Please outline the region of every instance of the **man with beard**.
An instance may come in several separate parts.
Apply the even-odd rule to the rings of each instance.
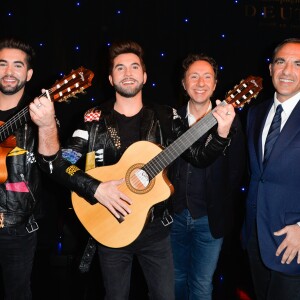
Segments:
[[[41,173],[35,158],[35,152],[37,148],[37,127],[29,120],[25,122],[23,113],[21,121],[14,133],[1,143],[1,154],[0,211],[0,266],[2,271],[5,299],[24,300],[32,299],[31,286],[31,275],[36,247],[38,225],[36,221],[38,205],[41,199]],[[32,66],[34,57],[34,51],[30,45],[20,40],[12,38],[7,38],[0,41],[0,119],[2,123],[9,120],[10,130],[15,128],[14,122],[10,122],[16,113],[29,104],[30,98],[25,93],[26,83],[31,79],[33,72]],[[43,99],[47,101],[41,125],[48,121],[49,117],[54,119],[54,109],[49,100]],[[30,106],[30,115],[37,114],[41,103],[37,97]],[[2,126],[1,138],[5,137],[5,130]]]
[[[126,149],[135,142],[143,140],[167,146],[183,133],[187,128],[177,114],[175,110],[168,106],[142,103],[142,90],[147,78],[146,69],[143,59],[143,49],[135,42],[129,41],[115,43],[111,46],[109,54],[109,80],[115,91],[115,99],[98,107],[93,108],[85,113],[83,125],[75,131],[65,149],[60,149],[58,138],[54,136],[52,130],[40,132],[39,161],[41,167],[57,181],[62,183],[94,205],[99,203],[107,208],[121,223],[131,211],[133,200],[124,193],[121,188],[124,178],[102,182],[90,176],[78,168],[81,160],[85,159],[89,167],[109,166],[117,163]],[[110,247],[97,243],[97,249],[106,293],[105,300],[125,300],[129,297],[132,262],[135,255],[143,271],[148,287],[149,300],[174,300],[174,284],[173,265],[169,234],[167,203],[163,201],[152,207],[145,225],[137,238],[128,245],[120,247]],[[213,131],[211,138],[206,144],[197,142],[184,153],[184,157],[198,166],[205,166],[211,163],[220,155],[229,144],[230,140],[229,132],[235,113],[231,104],[216,108],[213,113],[218,122],[218,126]]]

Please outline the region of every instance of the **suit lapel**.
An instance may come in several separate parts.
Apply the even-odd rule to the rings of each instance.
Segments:
[[[300,130],[300,101],[299,101],[293,110],[291,114],[281,132],[275,144],[269,160],[273,160],[277,159],[277,158],[284,149],[288,147]]]
[[[254,131],[253,129],[254,134],[253,138],[254,140],[255,150],[257,158],[258,164],[262,171],[262,159],[263,155],[262,150],[262,134],[265,122],[269,111],[273,103],[273,99],[271,99],[271,100],[263,102],[259,105],[253,113],[255,114],[254,116],[255,122],[253,126],[254,126]]]

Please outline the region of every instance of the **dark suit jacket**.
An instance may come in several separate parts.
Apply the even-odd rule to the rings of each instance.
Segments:
[[[234,206],[240,191],[240,186],[245,169],[246,157],[246,149],[244,133],[238,114],[234,121],[231,129],[233,133],[229,147],[227,147],[223,154],[218,157],[216,161],[206,168],[192,167],[188,170],[192,171],[191,178],[192,185],[185,185],[185,189],[192,189],[194,184],[201,184],[201,189],[205,197],[208,219],[211,233],[216,238],[222,237],[231,230],[235,220],[234,215],[237,212]],[[178,212],[185,204],[183,203],[176,203],[176,201],[186,201],[182,199],[178,199],[179,192],[178,190],[181,185],[179,181],[182,180],[179,173],[181,163],[188,163],[179,157],[175,162],[170,169],[169,175],[175,191],[172,199],[174,210]],[[197,199],[188,199],[194,203],[189,203],[190,212],[192,216],[197,216]],[[188,127],[188,122],[186,116],[187,107],[183,106],[178,112],[181,117],[185,120]],[[216,125],[200,138],[206,141],[211,131],[216,130]],[[197,176],[201,176],[201,182],[195,183]],[[190,190],[188,194],[194,194]]]
[[[244,246],[246,247],[256,217],[257,220],[258,237],[262,258],[265,265],[271,269],[288,274],[300,274],[300,265],[296,263],[296,259],[293,260],[291,264],[281,264],[281,256],[276,257],[275,252],[285,236],[276,237],[273,233],[283,228],[288,225],[294,224],[300,221],[300,100],[297,104],[282,130],[274,146],[267,164],[264,170],[262,164],[262,131],[269,111],[273,103],[273,98],[250,108],[248,112],[247,123],[247,132],[249,156],[249,163],[251,179],[247,198],[246,211],[246,218],[243,230],[243,238]]]

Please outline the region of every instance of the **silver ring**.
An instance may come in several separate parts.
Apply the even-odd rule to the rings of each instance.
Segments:
[[[231,112],[227,111],[225,115],[231,115]]]
[[[38,110],[40,108],[42,104],[40,103],[38,104],[37,105]]]

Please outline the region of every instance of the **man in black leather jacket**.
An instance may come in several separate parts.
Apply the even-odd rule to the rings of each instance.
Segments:
[[[32,66],[34,55],[34,51],[30,45],[20,40],[12,38],[7,38],[0,41],[0,119],[2,123],[0,132],[1,140],[1,149],[0,215],[0,264],[2,271],[5,299],[24,300],[32,300],[30,284],[33,263],[37,240],[37,233],[38,225],[35,219],[41,198],[41,172],[36,161],[35,152],[37,148],[37,127],[30,121],[30,114],[36,112],[38,107],[32,104],[28,111],[29,97],[25,93],[25,84],[31,79],[33,72]],[[54,117],[54,108],[49,105],[49,113]]]
[[[39,162],[42,168],[54,178],[85,199],[89,209],[100,205],[105,212],[109,212],[124,226],[130,219],[130,213],[134,214],[134,206],[137,200],[130,196],[136,188],[138,194],[140,184],[145,184],[147,192],[148,176],[141,167],[142,175],[135,173],[133,178],[125,179],[130,190],[124,190],[124,178],[114,178],[113,173],[111,179],[102,181],[87,174],[75,164],[85,159],[90,168],[116,165],[128,147],[136,145],[140,141],[147,141],[164,146],[168,146],[186,131],[187,127],[183,123],[181,119],[171,107],[159,105],[148,105],[142,102],[142,90],[147,78],[146,70],[143,60],[143,50],[137,43],[128,41],[113,44],[110,49],[110,60],[109,81],[116,91],[116,100],[91,109],[85,113],[83,124],[76,130],[67,146],[63,149],[59,149],[58,139],[51,130],[40,133]],[[133,258],[135,254],[144,273],[148,288],[149,299],[164,300],[174,300],[174,281],[171,249],[169,235],[169,228],[164,221],[169,218],[164,203],[157,203],[150,211],[150,215],[137,237],[131,242],[123,246],[112,246],[98,243],[97,247],[107,300],[118,299],[128,299],[130,287],[130,276]],[[219,107],[213,113],[218,121],[218,125],[213,132],[211,138],[206,144],[197,142],[184,152],[184,157],[198,166],[206,166],[214,161],[230,143],[229,131],[235,114],[232,105]],[[109,237],[114,235],[114,230],[109,230],[116,223],[114,217],[112,222],[105,225],[98,231],[108,231]],[[132,153],[137,157],[147,153],[148,144]],[[138,218],[132,225],[130,229],[135,230],[138,223]],[[118,172],[121,166],[111,173]],[[130,235],[130,230],[123,237]],[[136,178],[141,182],[134,182]],[[87,222],[94,221],[89,218]],[[105,174],[109,173],[109,168]],[[142,182],[145,178],[146,183]]]

